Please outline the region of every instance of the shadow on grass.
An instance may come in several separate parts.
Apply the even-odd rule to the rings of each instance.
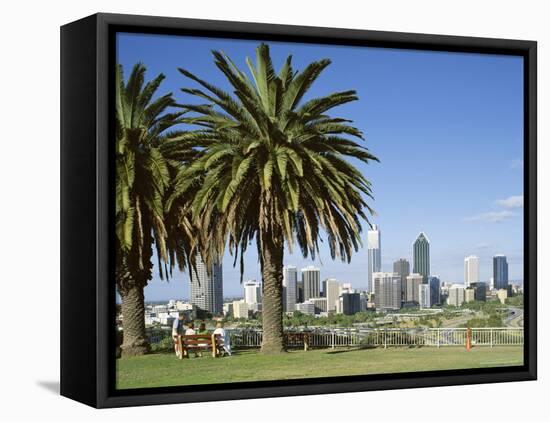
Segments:
[[[368,349],[354,348],[350,348],[348,349],[342,349],[334,350],[326,352],[326,354],[331,355],[335,354],[339,354],[351,352],[362,350],[366,350]]]

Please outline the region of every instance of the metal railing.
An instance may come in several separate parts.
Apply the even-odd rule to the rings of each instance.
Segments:
[[[434,328],[418,329],[396,328],[378,329],[333,329],[305,331],[285,331],[288,348],[304,348],[304,337],[309,347],[320,348],[353,347],[418,347],[422,346],[431,347],[462,346],[466,345],[467,328]],[[497,328],[471,328],[471,338],[473,346],[519,346],[524,344],[524,333],[523,328],[501,327]],[[231,337],[232,346],[236,348],[255,348],[261,346],[262,338],[262,331],[257,329],[227,329]],[[148,336],[151,343],[157,343],[171,334],[168,330],[149,330]]]

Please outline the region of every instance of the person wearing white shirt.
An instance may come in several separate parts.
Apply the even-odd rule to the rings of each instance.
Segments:
[[[228,354],[230,356],[232,355],[231,351],[230,336],[228,332],[223,328],[223,321],[222,323],[221,321],[217,323],[216,328],[213,333],[215,335],[219,335],[222,339],[224,352]]]

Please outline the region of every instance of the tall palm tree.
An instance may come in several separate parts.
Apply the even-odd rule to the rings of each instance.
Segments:
[[[116,106],[116,285],[122,300],[123,332],[122,355],[137,355],[146,353],[150,350],[145,333],[144,308],[144,288],[152,277],[153,244],[155,246],[160,277],[169,277],[175,265],[183,270],[193,256],[197,242],[184,198],[180,197],[170,213],[165,212],[165,203],[174,186],[173,181],[183,164],[195,156],[193,135],[176,129],[176,125],[181,124],[184,111],[167,112],[176,105],[171,93],[153,98],[164,78],[162,74],[147,83],[144,82],[146,69],[144,65],[138,63],[133,68],[126,84],[124,80],[122,66],[117,66]]]
[[[356,92],[351,90],[303,101],[308,90],[331,61],[327,59],[313,62],[300,72],[293,69],[290,55],[278,73],[274,70],[268,46],[263,43],[256,48],[256,63],[246,60],[252,80],[223,53],[214,51],[215,64],[231,85],[234,95],[229,94],[183,69],[179,69],[181,73],[202,87],[182,89],[206,103],[184,105],[194,114],[185,121],[200,126],[194,133],[210,140],[202,156],[181,173],[174,192],[174,198],[196,188],[192,205],[193,216],[203,231],[210,233],[217,255],[221,254],[227,242],[236,259],[240,252],[241,272],[242,277],[243,255],[250,242],[256,241],[263,282],[263,332],[262,353],[278,353],[285,350],[283,335],[282,274],[285,242],[290,252],[296,241],[304,257],[315,257],[323,228],[333,260],[338,257],[347,262],[360,245],[361,218],[368,223],[367,213],[373,213],[365,200],[372,195],[370,183],[346,157],[366,162],[377,159],[368,150],[353,139],[362,140],[362,133],[348,120],[326,114],[336,106],[357,100]]]

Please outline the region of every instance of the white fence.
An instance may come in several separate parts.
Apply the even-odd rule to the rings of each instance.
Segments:
[[[304,333],[309,347],[327,348],[346,347],[408,347],[421,346],[432,347],[465,346],[468,328],[442,328],[414,329],[395,328],[391,329],[340,329],[304,331],[285,331],[288,348],[304,348]],[[523,328],[502,327],[504,328],[471,328],[471,338],[473,346],[502,346],[523,345],[524,339],[524,333]],[[261,346],[262,330],[240,329],[229,329],[233,347],[254,348]],[[171,333],[159,330],[148,332],[151,343],[157,343]]]

